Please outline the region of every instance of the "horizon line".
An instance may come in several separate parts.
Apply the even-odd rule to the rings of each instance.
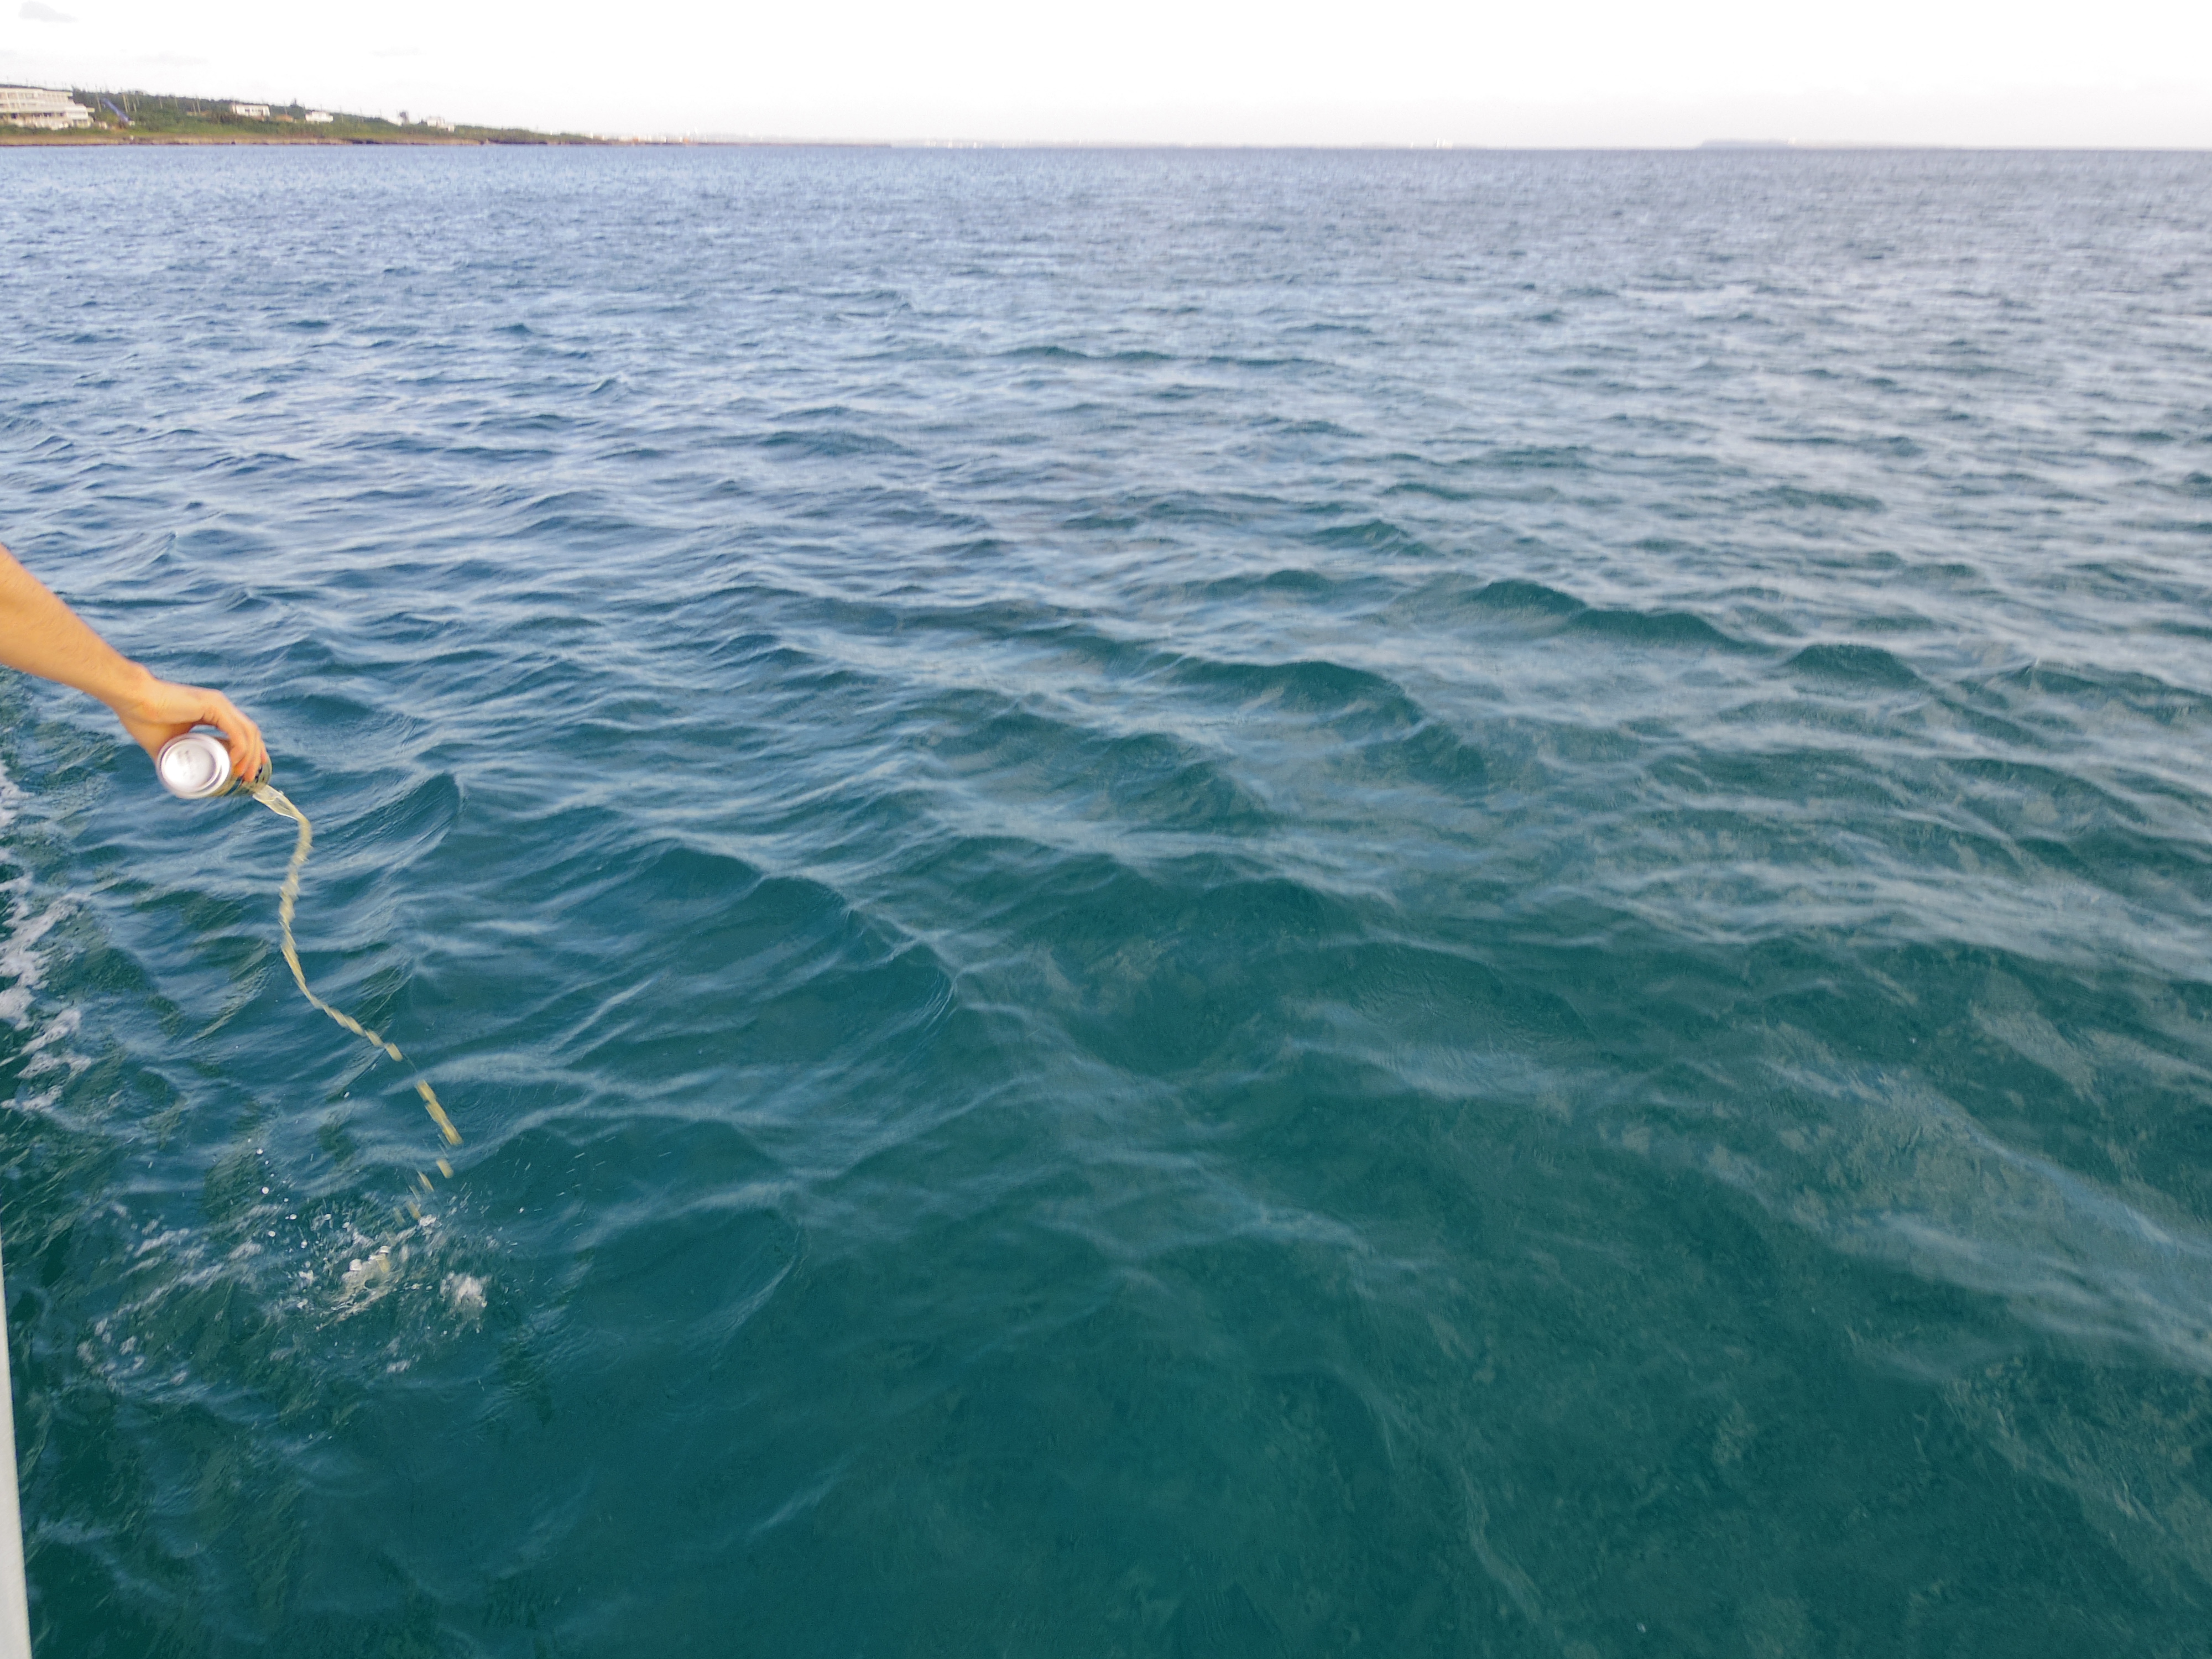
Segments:
[[[1946,143],[1905,140],[1756,140],[1708,139],[1690,143],[1528,143],[1388,140],[1358,141],[1110,139],[981,139],[904,137],[887,138],[706,133],[595,132],[586,130],[582,135],[610,143],[702,147],[1028,149],[1270,150],[1323,152],[1366,151],[1516,153],[1697,153],[1879,151],[2048,154],[2212,154],[2212,143],[2193,144]]]

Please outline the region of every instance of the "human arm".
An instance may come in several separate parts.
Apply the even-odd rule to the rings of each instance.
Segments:
[[[267,753],[258,726],[217,691],[162,681],[140,665],[121,655],[0,546],[0,664],[82,690],[110,706],[132,738],[153,754],[169,738],[204,724],[223,732],[236,775],[252,780],[267,767]]]

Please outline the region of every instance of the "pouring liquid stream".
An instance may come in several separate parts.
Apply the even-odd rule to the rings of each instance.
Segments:
[[[403,1065],[405,1058],[398,1046],[319,996],[309,986],[295,945],[293,927],[303,867],[312,850],[313,830],[307,817],[282,792],[264,780],[244,784],[245,790],[270,811],[298,823],[298,836],[280,889],[279,917],[282,953],[305,1000],[341,1026],[363,1038]],[[415,1087],[448,1146],[459,1145],[462,1139],[427,1079],[417,1079]],[[441,1173],[450,1178],[452,1165],[442,1158],[437,1160]]]
[[[274,812],[297,823],[298,836],[280,888],[279,916],[282,953],[304,998],[340,1026],[358,1036],[404,1065],[406,1059],[398,1046],[316,994],[308,983],[297,950],[293,927],[303,869],[313,847],[312,823],[289,798],[267,781],[267,772],[252,780],[234,777],[226,746],[211,733],[196,731],[170,738],[156,757],[156,772],[164,787],[184,799],[205,799],[241,789]],[[414,1086],[448,1146],[458,1146],[462,1139],[428,1080],[418,1078]],[[442,1157],[435,1161],[441,1174],[451,1179],[453,1166]],[[426,1193],[431,1188],[428,1177],[418,1174],[417,1180]]]

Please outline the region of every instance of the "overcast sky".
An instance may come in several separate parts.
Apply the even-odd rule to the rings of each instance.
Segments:
[[[995,141],[1667,145],[1726,138],[1826,142],[2212,147],[2212,0],[393,0],[342,8],[284,0],[0,0],[0,80],[302,101],[335,108],[604,132]]]

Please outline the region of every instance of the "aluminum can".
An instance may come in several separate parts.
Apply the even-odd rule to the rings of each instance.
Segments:
[[[176,736],[163,744],[156,757],[157,774],[163,786],[178,797],[188,799],[209,799],[227,793],[237,786],[227,747],[222,739],[211,733],[196,731]]]

